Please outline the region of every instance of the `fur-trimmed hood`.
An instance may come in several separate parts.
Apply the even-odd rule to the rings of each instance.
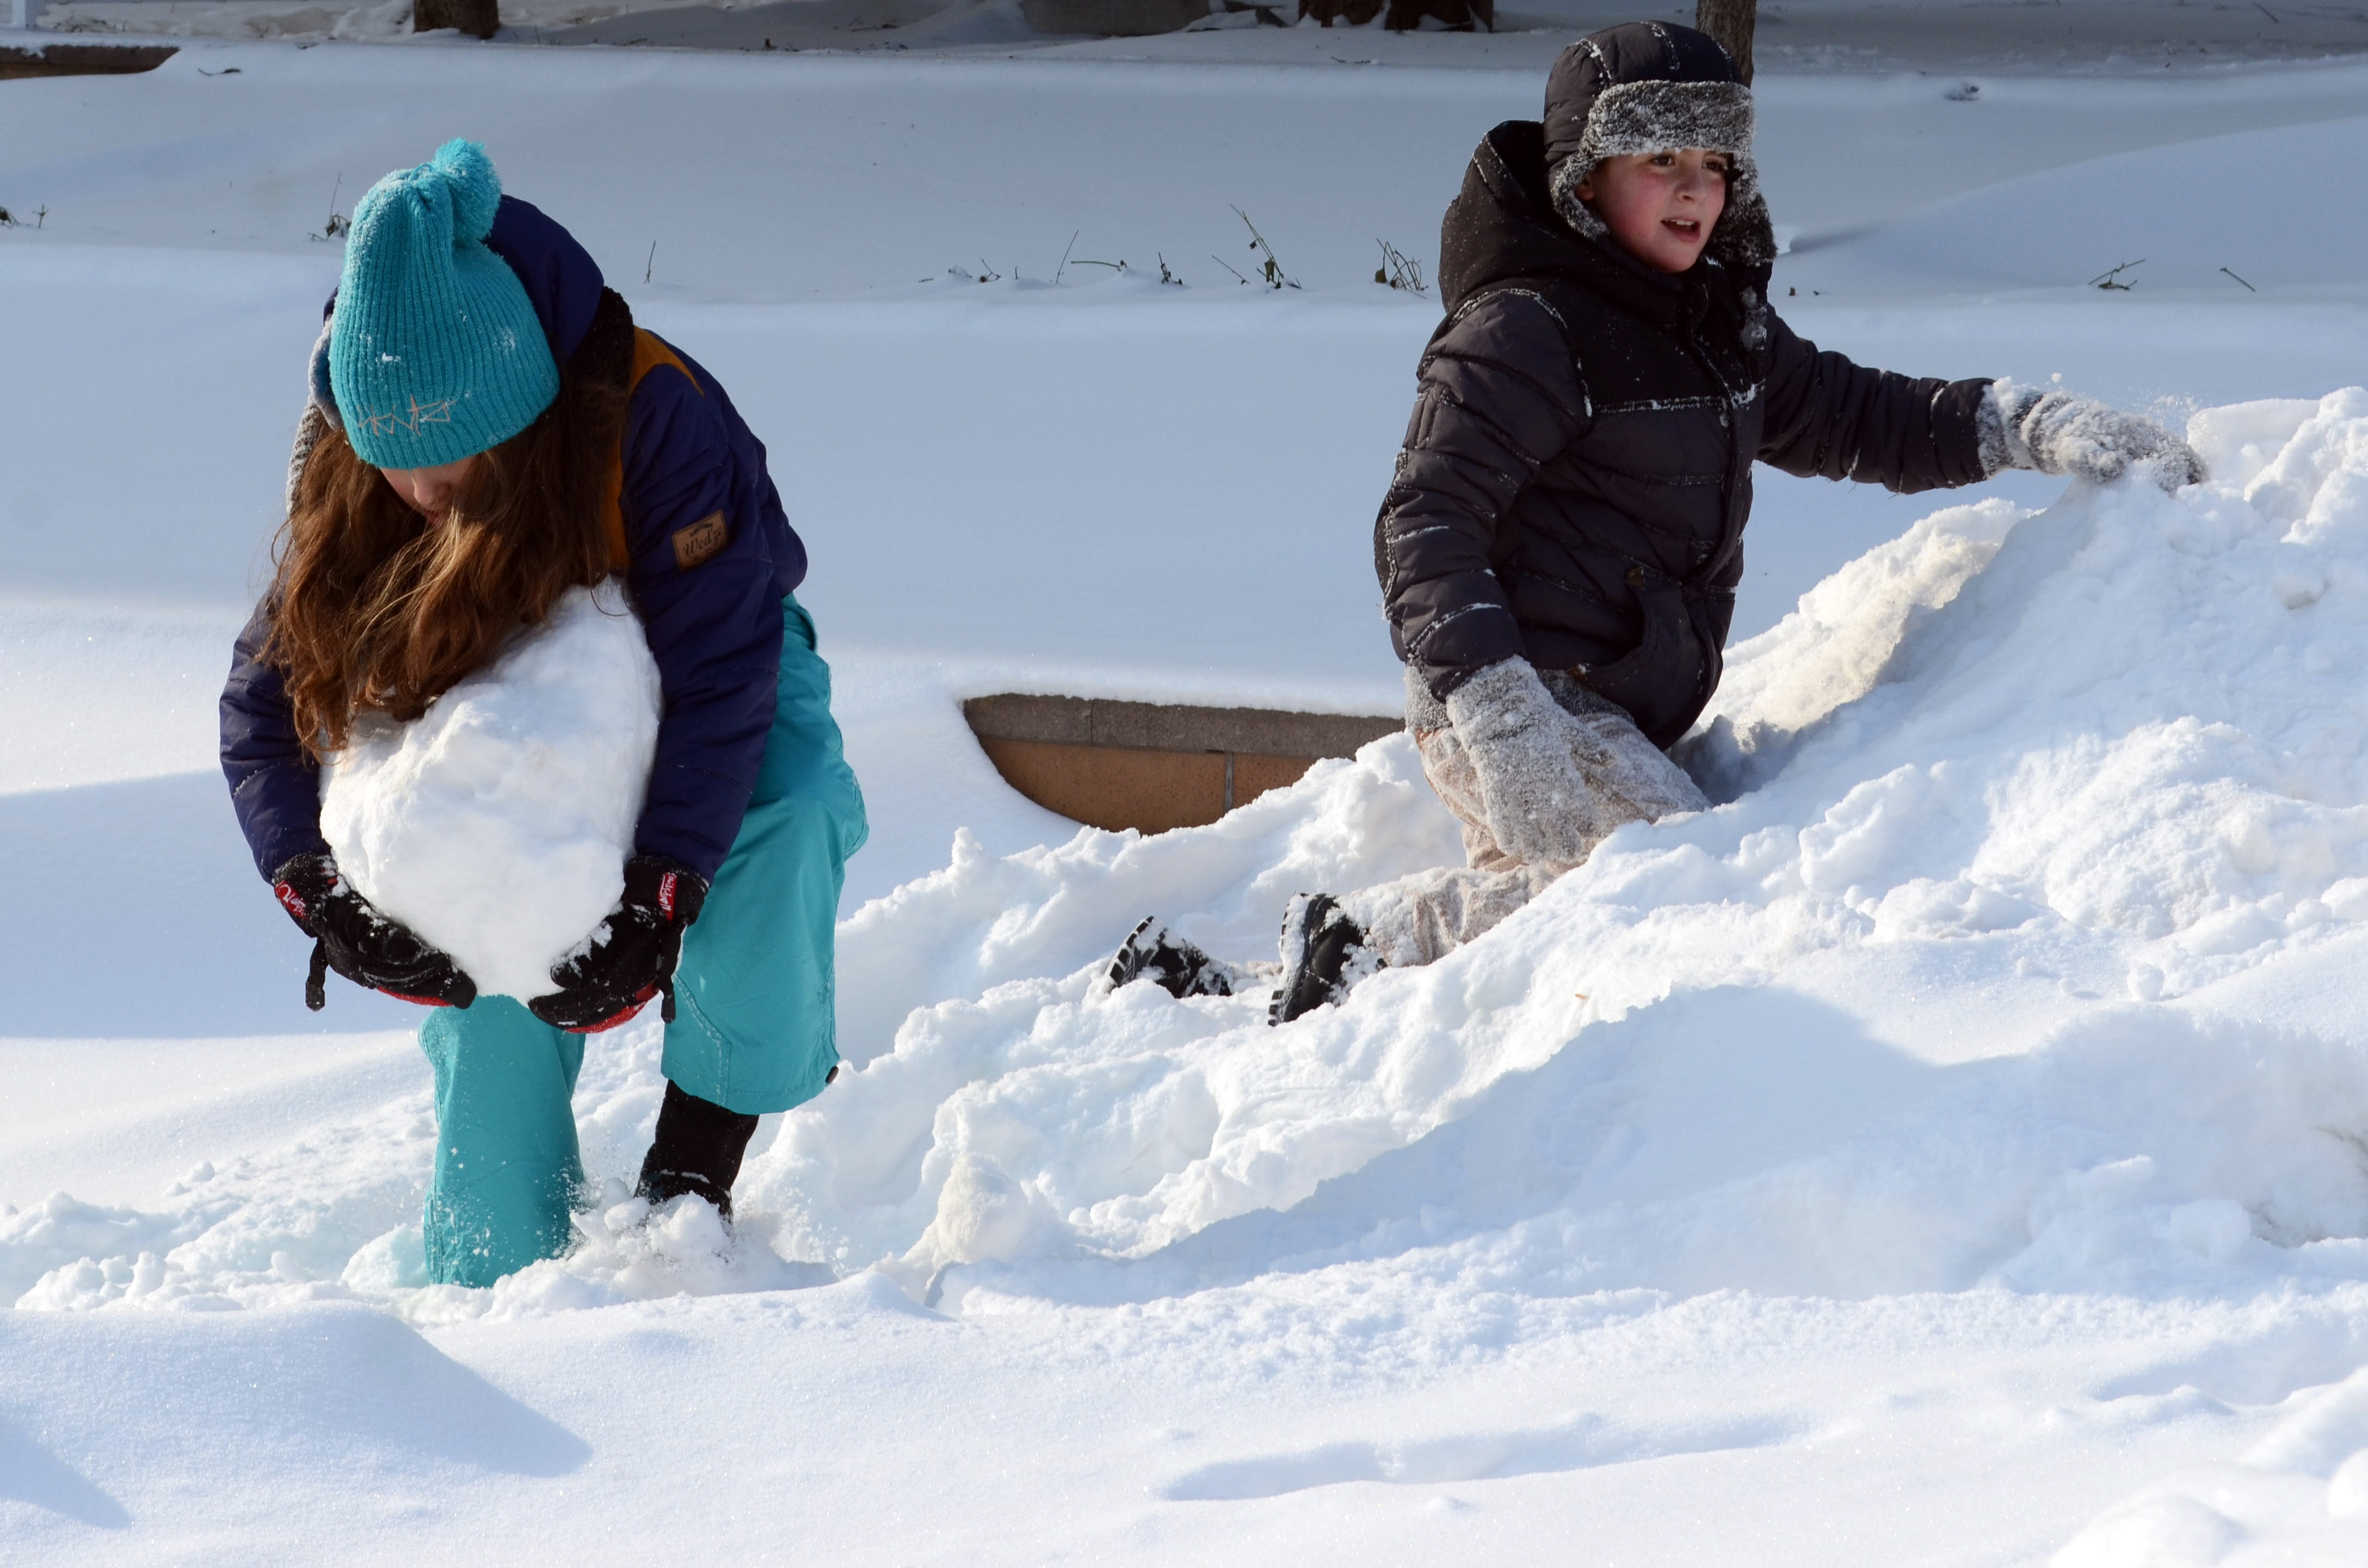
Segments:
[[[1607,243],[1591,245],[1556,218],[1547,192],[1541,126],[1535,121],[1507,121],[1487,132],[1466,166],[1463,186],[1442,220],[1439,275],[1442,303],[1451,314],[1485,288],[1511,278],[1551,274],[1600,272],[1615,260]],[[1674,282],[1665,283],[1659,292],[1675,293]]]
[[[1629,23],[1589,35],[1564,50],[1549,74],[1543,122],[1550,191],[1554,210],[1576,231],[1600,242],[1607,238],[1603,222],[1577,197],[1577,188],[1607,157],[1699,147],[1725,153],[1732,159],[1725,208],[1704,250],[1742,280],[1761,282],[1777,252],[1751,150],[1754,119],[1751,93],[1725,51],[1706,34],[1670,22]]]

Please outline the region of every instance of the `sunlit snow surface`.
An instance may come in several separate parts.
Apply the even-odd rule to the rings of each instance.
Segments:
[[[1456,835],[1398,736],[1212,824],[1146,840],[1096,832],[1000,859],[959,838],[951,865],[864,907],[842,929],[841,987],[860,1001],[847,1049],[861,1071],[768,1131],[742,1182],[736,1239],[695,1204],[647,1219],[622,1187],[661,1085],[647,1026],[593,1053],[577,1101],[591,1171],[608,1186],[574,1253],[478,1292],[423,1286],[415,1210],[433,1127],[422,1095],[272,1156],[194,1172],[157,1207],[108,1208],[60,1197],[0,1220],[0,1287],[25,1312],[369,1301],[424,1327],[678,1295],[776,1290],[877,1267],[915,1300],[969,1319],[1091,1313],[1289,1313],[1304,1293],[1363,1300],[1362,1357],[1428,1365],[1698,1295],[1859,1299],[1930,1292],[2237,1302],[2268,1289],[2286,1303],[2191,1368],[2101,1369],[2094,1397],[2202,1400],[2229,1432],[2221,1468],[2167,1481],[2096,1521],[2060,1563],[2218,1561],[2193,1543],[2347,1557],[2368,1511],[2368,1373],[2293,1400],[2367,1359],[2368,1061],[2354,1042],[2221,1000],[2270,967],[2349,971],[2368,947],[2368,719],[2351,676],[2368,656],[2368,392],[2205,410],[2190,427],[2215,478],[2170,498],[2134,481],[2021,516],[2001,502],[1946,508],[1845,568],[1771,631],[1736,649],[1718,710],[1689,756],[1723,804],[1702,815],[1626,829],[1515,921],[1429,970],[1383,972],[1340,1007],[1270,1030],[1259,998],[1188,1000],[1097,978],[1115,932],[1154,909],[1221,953],[1261,958],[1292,891],[1353,889],[1453,857]],[[1713,1417],[1574,1415],[1508,1433],[1330,1446],[1180,1471],[1169,1499],[1247,1499],[1355,1481],[1470,1480],[1810,1440],[1835,1417],[1756,1403]],[[1266,1306],[1213,1307],[1279,1269],[1303,1282]]]
[[[2367,70],[2340,63],[2016,79],[1761,74],[1762,169],[1794,245],[1774,290],[1790,323],[1823,346],[1913,374],[2013,374],[2197,423],[2217,482],[2171,501],[2014,474],[1952,498],[1757,475],[1739,646],[1694,763],[1722,806],[1635,831],[1487,941],[1277,1032],[1240,1003],[1102,992],[1094,966],[1154,909],[1231,957],[1269,956],[1282,900],[1454,858],[1451,828],[1395,742],[1205,829],[1147,841],[1084,835],[1004,788],[962,724],[959,699],[1001,689],[1384,711],[1398,689],[1365,555],[1435,301],[1371,285],[1377,236],[1421,258],[1474,140],[1537,103],[1538,72],[1374,67],[1319,28],[1309,69],[199,43],[146,75],[0,84],[1,239],[0,931],[0,1559],[16,1562],[1148,1562],[2353,1563],[2368,1558],[2362,983],[2360,437],[2368,314],[2351,272],[2363,211],[2293,173],[2354,142]],[[595,1188],[575,1252],[484,1292],[424,1288],[416,1221],[434,1129],[408,1007],[337,984],[321,1016],[300,1002],[305,949],[247,864],[212,760],[213,698],[259,575],[335,244],[313,241],[327,205],[459,131],[484,136],[507,178],[583,235],[638,313],[713,369],[763,439],[814,565],[805,586],[874,825],[843,905],[842,1044],[858,1071],[757,1135],[735,1238],[694,1205],[650,1217],[625,1197],[660,1096],[654,1025],[596,1041],[576,1107]],[[1242,207],[1306,288],[1241,288]],[[2081,285],[2143,253],[2131,293]]]

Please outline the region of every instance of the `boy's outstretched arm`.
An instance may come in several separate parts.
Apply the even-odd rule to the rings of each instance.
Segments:
[[[2182,439],[2153,420],[2052,389],[2020,388],[2008,381],[1915,380],[1860,366],[1800,338],[1770,312],[1770,359],[1760,460],[1793,474],[1879,483],[1901,494],[1974,483],[2009,467],[2109,483],[2135,465],[2145,465],[2167,490],[2205,479],[2205,465]]]
[[[1542,297],[1509,288],[1486,294],[1465,307],[1433,343],[1418,370],[1419,391],[1392,483],[1375,527],[1375,565],[1395,649],[1441,699],[1477,671],[1522,653],[1522,640],[1491,562],[1498,528],[1516,496],[1543,465],[1585,428],[1591,415],[1559,317]]]
[[[1770,312],[1770,363],[1759,460],[1792,474],[1882,483],[1896,492],[1909,493],[1979,483],[1994,470],[1985,460],[1981,408],[1990,384],[1987,378],[1952,381],[1907,377],[1858,365],[1838,352],[1820,352]]]

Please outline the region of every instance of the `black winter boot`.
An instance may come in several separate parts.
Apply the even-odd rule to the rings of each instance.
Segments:
[[[1341,911],[1334,898],[1321,893],[1295,895],[1287,911],[1282,936],[1283,979],[1270,1004],[1269,1024],[1288,1023],[1322,1006],[1342,999],[1352,978],[1381,965],[1365,946],[1365,933]]]
[[[743,1115],[688,1094],[669,1080],[659,1114],[655,1139],[642,1168],[636,1192],[655,1207],[685,1193],[705,1198],[727,1220],[732,1214],[731,1189],[739,1172],[745,1151],[759,1121],[756,1115]]]
[[[1179,999],[1193,995],[1231,996],[1233,988],[1224,965],[1190,942],[1173,934],[1155,915],[1145,917],[1121,945],[1107,972],[1113,989],[1139,979],[1149,979]]]

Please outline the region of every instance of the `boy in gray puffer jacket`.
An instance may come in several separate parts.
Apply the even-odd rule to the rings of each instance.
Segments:
[[[1408,720],[1431,784],[1462,822],[1468,862],[1347,896],[1301,895],[1287,915],[1277,1023],[1323,1005],[1372,968],[1426,963],[1489,929],[1586,857],[1616,826],[1708,805],[1665,750],[1687,732],[1717,687],[1758,460],[1794,474],[1878,483],[1901,493],[1975,483],[2008,467],[2109,481],[2142,465],[2168,488],[2203,479],[2200,461],[2159,425],[2091,402],[1996,381],[1911,380],[1816,350],[1768,308],[1773,238],[1751,155],[1752,102],[1730,60],[1708,36],[1673,24],[1639,22],[1591,35],[1565,51],[1551,72],[1544,121],[1500,124],[1479,145],[1442,228],[1440,279],[1449,312],[1420,361],[1417,404],[1375,532],[1375,566],[1407,683]],[[1147,921],[1117,957],[1111,979],[1155,978],[1178,994],[1231,988],[1226,970]]]

